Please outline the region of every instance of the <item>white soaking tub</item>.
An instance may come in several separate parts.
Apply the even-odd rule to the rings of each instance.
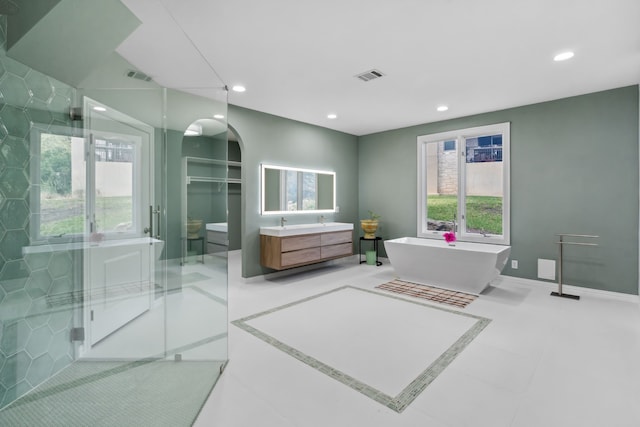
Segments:
[[[391,264],[401,280],[464,292],[477,295],[485,289],[500,273],[505,266],[510,254],[510,246],[468,242],[455,242],[455,246],[451,246],[443,240],[408,237],[402,237],[384,242],[385,249]]]

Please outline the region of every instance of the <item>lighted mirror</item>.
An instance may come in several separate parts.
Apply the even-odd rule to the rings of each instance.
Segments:
[[[336,181],[335,172],[304,169],[267,165],[262,164],[261,169],[261,180],[262,184],[261,199],[261,213],[266,214],[278,214],[335,212],[335,189]]]

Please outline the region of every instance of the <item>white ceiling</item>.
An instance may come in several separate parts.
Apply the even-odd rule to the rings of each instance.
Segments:
[[[361,135],[640,83],[640,1],[636,0],[320,0],[122,0],[143,23],[117,50],[124,58],[166,87],[187,88],[197,94],[200,88],[217,84],[211,66],[225,85],[243,84],[248,90],[243,93],[228,92],[232,104],[357,135]],[[353,76],[375,67],[387,75],[366,83]],[[574,50],[575,58],[564,62],[553,62],[553,55],[565,50]],[[440,103],[450,106],[445,113],[435,111]],[[326,119],[328,112],[338,114],[337,120]]]

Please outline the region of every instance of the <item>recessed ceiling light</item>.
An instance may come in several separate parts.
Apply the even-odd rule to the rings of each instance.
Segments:
[[[216,119],[222,119],[226,116],[219,114],[215,114],[213,117]]]
[[[232,90],[236,92],[245,92],[246,90],[246,88],[244,86],[240,85],[236,85],[232,87]]]
[[[556,55],[554,58],[554,61],[562,61],[567,60],[573,57],[574,56],[574,52],[570,51],[566,51]]]
[[[94,106],[93,109],[95,111],[101,112],[105,112],[108,110],[104,107],[100,106]]]
[[[329,119],[336,119],[337,117],[337,115],[332,113],[330,114],[328,114],[327,117]]]
[[[437,111],[442,112],[446,111],[448,110],[448,106],[444,105],[441,105],[437,107]]]

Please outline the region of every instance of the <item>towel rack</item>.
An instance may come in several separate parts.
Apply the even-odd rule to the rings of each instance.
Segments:
[[[559,238],[557,242],[556,242],[559,246],[558,275],[558,292],[551,292],[551,296],[561,297],[578,300],[580,299],[580,296],[569,294],[563,293],[562,288],[562,278],[563,256],[563,245],[582,246],[599,246],[595,243],[567,241],[564,240],[565,237],[572,238],[597,238],[600,236],[594,235],[572,234],[563,233],[561,234],[556,234]]]

